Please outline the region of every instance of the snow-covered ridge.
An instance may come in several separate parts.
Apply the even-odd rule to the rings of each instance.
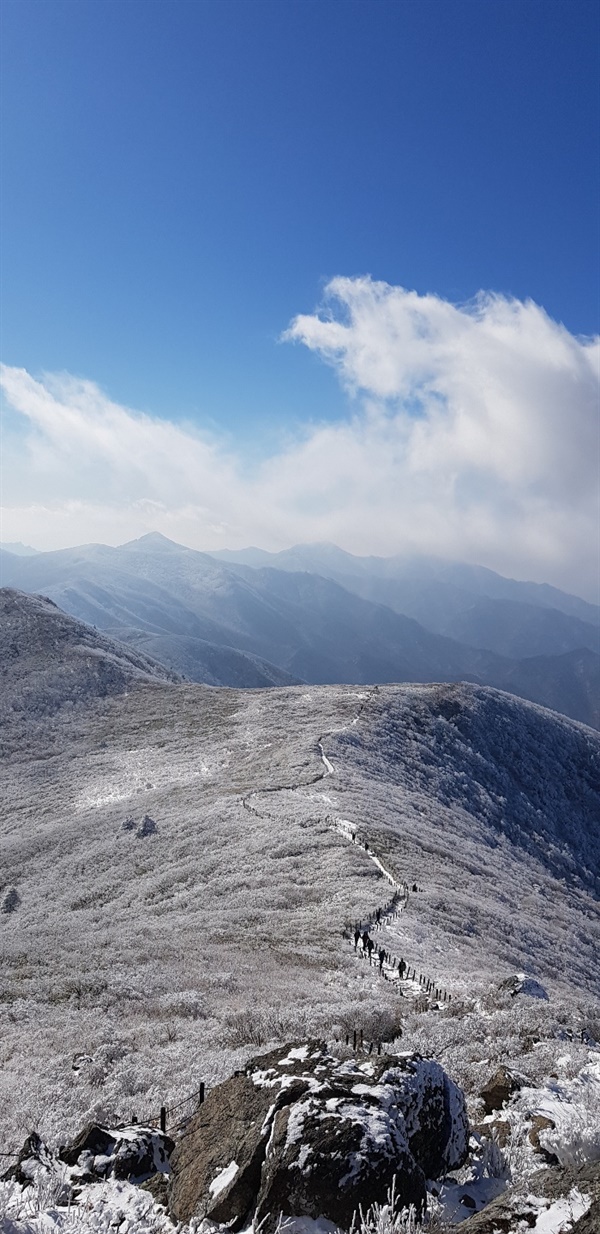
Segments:
[[[500,1059],[509,1058],[538,1088],[568,1052],[567,1079],[579,1074],[596,1039],[598,919],[593,889],[598,866],[599,737],[590,730],[493,690],[469,686],[400,686],[358,691],[340,686],[246,693],[158,683],[140,678],[118,697],[88,698],[84,706],[56,711],[42,725],[24,726],[5,760],[4,870],[0,904],[14,891],[18,898],[0,917],[5,968],[0,1093],[8,1148],[37,1124],[51,1140],[75,1130],[87,1115],[114,1121],[153,1116],[206,1081],[207,1088],[239,1066],[258,1045],[316,1034],[393,1041],[439,1058],[472,1098]],[[412,889],[402,911],[372,935],[437,979],[453,997],[450,1015],[402,996],[341,937],[397,892],[385,874]],[[508,976],[523,972],[547,989],[548,1002],[500,988]],[[148,815],[157,826],[142,837],[124,825]],[[350,826],[370,847],[351,842]]]

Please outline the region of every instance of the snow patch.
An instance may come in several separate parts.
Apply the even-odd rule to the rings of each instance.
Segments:
[[[540,1234],[564,1234],[572,1229],[573,1223],[586,1213],[591,1205],[591,1197],[580,1192],[578,1188],[573,1187],[567,1197],[562,1197],[545,1207],[547,1201],[540,1201],[536,1196],[527,1196],[528,1201],[534,1206],[541,1206],[535,1224],[532,1229]]]
[[[279,1061],[279,1067],[295,1060],[304,1061],[308,1058],[309,1051],[309,1047],[305,1045],[300,1047],[292,1048],[286,1057]]]
[[[233,1160],[229,1165],[220,1171],[209,1185],[209,1190],[214,1198],[222,1192],[235,1178],[239,1170],[238,1164]]]

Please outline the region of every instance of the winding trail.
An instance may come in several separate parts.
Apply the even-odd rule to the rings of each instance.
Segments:
[[[417,971],[416,966],[385,949],[385,958],[380,965],[378,953],[382,943],[372,950],[377,957],[373,962],[371,954],[354,940],[346,927],[342,937],[348,938],[357,956],[379,971],[381,977],[396,986],[400,995],[406,997],[425,996],[434,998],[436,1006],[450,1001],[451,996],[431,978]],[[351,843],[360,847],[395,890],[389,901],[376,909],[366,918],[356,922],[354,929],[362,935],[366,932],[384,930],[407,909],[410,896],[408,884],[397,879],[385,866],[366,840],[359,836],[357,826],[349,820],[340,818],[332,820],[327,816],[330,826]],[[243,807],[256,817],[276,819],[274,815],[251,804],[251,799],[268,794],[301,791],[336,774],[335,768],[325,753],[324,743],[327,738],[350,729],[357,725],[365,709],[378,696],[379,686],[374,686],[361,704],[354,719],[348,724],[322,733],[314,744],[322,763],[322,768],[315,775],[304,781],[258,789],[241,799]]]

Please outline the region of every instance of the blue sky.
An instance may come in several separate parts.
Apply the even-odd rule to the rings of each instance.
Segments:
[[[289,440],[328,423],[345,426],[374,395],[371,380],[356,384],[332,357],[297,330],[300,347],[280,338],[297,314],[314,314],[331,279],[365,277],[457,305],[483,290],[535,302],[575,337],[596,333],[599,324],[598,147],[598,59],[600,8],[591,0],[214,0],[143,0],[3,0],[3,250],[2,359],[29,374],[63,373],[94,383],[118,405],[214,434],[243,469],[286,448]],[[32,429],[12,400],[8,414],[10,440]],[[349,306],[338,300],[336,310],[348,321]]]

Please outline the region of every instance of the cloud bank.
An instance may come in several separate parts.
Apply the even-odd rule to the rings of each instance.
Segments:
[[[297,542],[331,540],[356,553],[430,553],[478,562],[515,576],[549,581],[594,599],[599,553],[598,340],[577,339],[535,304],[484,293],[466,307],[365,278],[335,278],[318,313],[296,316],[283,338],[304,345],[332,366],[350,396],[347,421],[307,425],[275,455],[249,466],[239,451],[188,426],[154,418],[112,402],[95,384],[59,374],[35,379],[24,370],[3,366],[2,383],[7,405],[3,442],[2,538],[50,548],[92,541],[119,543],[153,529],[200,549],[254,545],[275,549]]]

